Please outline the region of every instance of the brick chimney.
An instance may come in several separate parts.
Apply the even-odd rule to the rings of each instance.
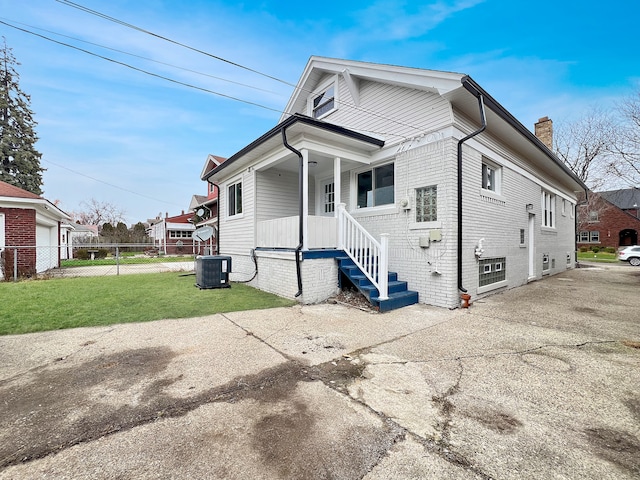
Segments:
[[[539,119],[537,123],[535,123],[535,136],[539,139],[551,150],[553,150],[553,121],[546,116]]]

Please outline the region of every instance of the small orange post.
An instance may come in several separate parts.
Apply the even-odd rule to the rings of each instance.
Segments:
[[[462,304],[461,302],[461,307],[463,308],[467,308],[471,305],[470,298],[471,300],[471,295],[464,293],[462,293],[461,296]]]

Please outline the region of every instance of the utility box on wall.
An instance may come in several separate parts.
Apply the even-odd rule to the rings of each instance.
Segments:
[[[196,286],[201,289],[226,288],[230,288],[229,277],[231,270],[231,265],[232,257],[228,256],[215,256],[210,255],[206,256],[200,256],[196,257]]]

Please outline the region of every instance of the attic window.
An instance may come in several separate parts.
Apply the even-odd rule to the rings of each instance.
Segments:
[[[321,93],[313,97],[312,104],[312,116],[315,118],[319,118],[325,115],[331,111],[335,109],[335,87],[332,83],[328,88],[324,89]]]

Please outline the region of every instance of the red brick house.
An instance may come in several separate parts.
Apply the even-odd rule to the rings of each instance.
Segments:
[[[149,220],[150,226],[148,230],[149,237],[153,240],[155,246],[162,253],[170,255],[194,254],[196,244],[192,237],[195,227],[192,220],[193,216],[192,212],[185,213],[183,210],[180,215],[169,217],[167,212],[164,218],[157,217],[156,219]]]
[[[631,245],[638,245],[638,234],[640,230],[640,222],[638,205],[640,201],[640,189],[634,189],[619,190],[607,192],[591,192],[587,201],[578,207],[578,217],[577,240],[578,247],[585,247],[590,248],[594,246],[616,248]]]
[[[12,276],[16,265],[19,276],[31,276],[59,266],[60,258],[60,245],[66,243],[66,231],[61,228],[62,224],[70,220],[70,216],[65,213],[52,203],[42,197],[4,182],[0,181],[0,251],[2,251],[2,265]],[[17,264],[14,263],[14,257],[17,253]]]
[[[214,185],[207,182],[208,188],[207,195],[193,195],[189,208],[194,214],[194,225],[198,228],[205,226],[210,226],[214,229],[214,233],[207,241],[198,243],[197,254],[217,254],[218,220],[218,188]],[[226,158],[213,155],[208,155],[201,173],[201,179],[203,177],[226,160]]]

